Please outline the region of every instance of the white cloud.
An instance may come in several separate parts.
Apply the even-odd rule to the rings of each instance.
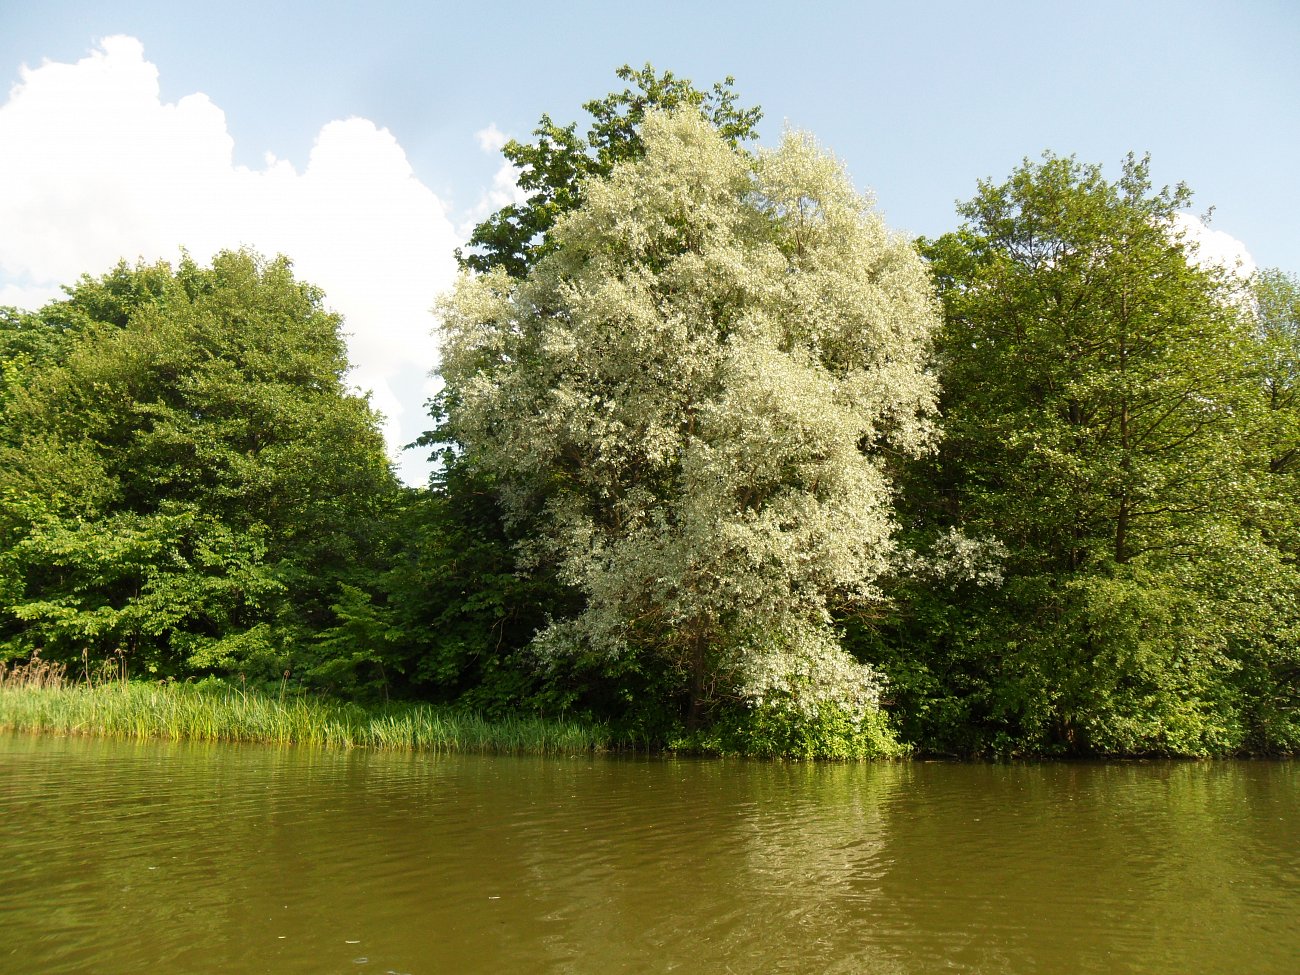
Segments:
[[[474,136],[483,152],[490,153],[495,153],[501,150],[509,139],[507,135],[499,130],[495,123],[491,123],[486,127],[477,131]]]
[[[63,297],[62,289],[55,284],[27,285],[14,282],[0,283],[0,306],[10,306],[29,309],[35,309],[54,299]]]
[[[1193,260],[1201,267],[1219,267],[1232,272],[1242,279],[1249,279],[1257,270],[1257,265],[1245,244],[1240,240],[1225,232],[1212,229],[1202,218],[1186,213],[1177,213],[1174,219],[1175,232],[1183,234],[1183,239],[1193,247]]]
[[[488,216],[505,206],[524,203],[529,195],[518,186],[519,169],[507,161],[502,163],[494,175],[491,187],[483,191],[477,203],[467,211],[458,226],[462,238],[468,238],[476,225]],[[484,153],[497,153],[503,147],[510,137],[498,129],[494,122],[477,131],[475,137]]]
[[[429,312],[437,293],[449,286],[456,272],[452,252],[461,239],[442,202],[415,177],[403,150],[390,133],[361,118],[331,122],[321,130],[304,171],[269,156],[260,171],[235,165],[224,113],[203,94],[191,94],[172,104],[161,103],[157,70],[134,37],[105,38],[98,49],[76,64],[47,63],[24,71],[0,111],[0,302],[35,308],[84,273],[102,273],[120,259],[174,260],[182,246],[202,262],[218,250],[248,245],[268,255],[287,253],[302,278],[324,288],[329,305],[345,316],[356,385],[374,390],[374,403],[388,416],[385,433],[391,449],[414,439],[426,426],[423,401],[431,388],[427,373],[437,362]],[[400,458],[400,472],[411,484],[425,481],[428,466],[410,452]]]
[[[482,192],[478,201],[466,214],[457,226],[462,238],[468,238],[474,227],[488,216],[505,206],[513,204],[521,204],[527,200],[529,194],[518,186],[519,169],[506,161],[494,174],[492,186]]]

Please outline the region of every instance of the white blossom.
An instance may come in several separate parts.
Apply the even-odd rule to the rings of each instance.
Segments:
[[[523,548],[525,559],[555,558],[563,577],[587,596],[583,614],[540,633],[535,646],[546,654],[575,648],[618,655],[632,648],[664,655],[718,695],[758,700],[776,693],[804,706],[832,700],[860,715],[877,702],[878,680],[842,650],[830,627],[832,609],[880,600],[878,582],[895,557],[890,487],[880,452],[919,455],[933,446],[936,387],[928,361],[937,312],[925,269],[909,243],[890,234],[833,160],[806,137],[788,133],[780,147],[753,160],[731,148],[695,113],[650,115],[643,125],[645,157],[586,187],[586,202],[553,229],[558,246],[523,282],[499,273],[463,278],[440,307],[444,377],[455,406],[450,422],[471,463],[497,476],[509,517],[535,534]]]

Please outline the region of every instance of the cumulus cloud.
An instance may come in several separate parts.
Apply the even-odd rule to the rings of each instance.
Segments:
[[[34,308],[85,273],[101,273],[121,259],[174,260],[182,247],[203,262],[219,249],[248,246],[267,254],[289,254],[300,277],[324,288],[330,306],[345,316],[356,386],[373,391],[373,403],[388,416],[384,433],[406,481],[419,484],[428,476],[423,459],[395,452],[425,429],[423,402],[433,387],[427,373],[437,362],[429,312],[437,293],[450,285],[456,271],[452,254],[461,237],[442,202],[415,177],[404,152],[390,132],[359,118],[331,122],[320,131],[303,172],[269,155],[259,170],[233,165],[233,144],[223,112],[203,94],[191,94],[170,105],[161,101],[157,70],[134,37],[107,37],[89,56],[73,64],[49,63],[23,70],[0,115],[0,303]]]
[[[519,169],[505,160],[494,174],[492,185],[481,194],[479,200],[468,212],[459,226],[462,237],[468,237],[476,224],[504,206],[524,203],[529,195],[518,186]],[[477,131],[475,137],[482,151],[491,154],[498,153],[510,137],[498,129],[494,122]]]
[[[1184,241],[1192,245],[1193,254],[1191,259],[1201,267],[1218,267],[1233,273],[1244,280],[1256,274],[1257,265],[1245,244],[1240,240],[1225,232],[1213,229],[1200,217],[1187,213],[1175,214],[1175,234],[1181,234]]]
[[[475,132],[475,137],[481,149],[488,153],[495,153],[501,150],[509,139],[493,122],[486,127]]]

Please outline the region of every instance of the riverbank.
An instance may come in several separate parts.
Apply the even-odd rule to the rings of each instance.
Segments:
[[[474,713],[414,703],[388,703],[371,706],[295,694],[276,696],[217,683],[168,683],[120,681],[39,685],[0,681],[0,730],[145,739],[270,743],[320,747],[548,755],[585,754],[609,748],[609,735],[604,727],[524,716],[490,720]]]

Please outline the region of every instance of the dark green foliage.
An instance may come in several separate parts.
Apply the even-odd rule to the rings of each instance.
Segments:
[[[513,542],[506,534],[491,484],[472,475],[459,461],[455,448],[443,438],[441,421],[436,430],[421,436],[418,446],[435,449],[438,468],[427,490],[405,491],[392,498],[384,516],[382,569],[355,586],[345,586],[333,607],[335,622],[320,633],[316,645],[327,660],[353,659],[396,690],[445,703],[455,702],[498,716],[522,709],[558,714],[568,710],[577,693],[555,676],[543,672],[524,648],[551,613],[565,611],[574,596],[545,572],[518,573]],[[442,421],[442,397],[431,402],[435,420]]]
[[[1294,557],[1300,554],[1300,520],[1294,516],[1300,508],[1300,332],[1300,278],[1274,270],[1266,270],[1257,275],[1253,296],[1256,310],[1257,340],[1253,365],[1263,396],[1265,414],[1257,444],[1256,463],[1270,489],[1266,495],[1268,503],[1260,513],[1261,526],[1274,543]]]
[[[378,581],[373,602],[352,608],[352,615],[367,618],[392,666],[403,674],[405,684],[420,694],[443,702],[461,701],[490,713],[502,713],[518,706],[537,706],[544,682],[535,665],[523,655],[523,649],[549,612],[561,610],[566,594],[543,576],[525,576],[515,572],[513,548],[503,533],[492,494],[453,468],[429,491],[408,494],[393,513],[396,530],[391,564]]]
[[[120,266],[100,279],[83,279],[67,297],[20,323],[27,364],[5,401],[0,446],[0,530],[5,598],[3,631],[9,656],[41,649],[47,658],[73,660],[124,653],[131,667],[176,674],[208,669],[294,670],[309,680],[314,666],[310,634],[329,620],[344,583],[374,572],[376,526],[396,491],[372,410],[343,385],[347,364],[337,317],[324,311],[320,292],[295,280],[288,262],[226,251],[204,269],[187,258],[174,271],[166,265]]]
[[[543,665],[527,647],[549,617],[571,615],[579,606],[579,594],[557,581],[552,568],[542,563],[526,573],[517,567],[516,539],[507,533],[491,482],[468,471],[451,448],[440,451],[440,467],[428,491],[408,492],[391,509],[387,570],[372,579],[365,591],[350,588],[335,608],[339,622],[321,636],[332,657],[366,651],[396,689],[428,699],[463,706],[494,717],[525,711],[608,722],[617,740],[633,747],[665,742],[676,730],[676,704],[669,689],[680,684],[637,659],[567,661],[559,665]],[[436,432],[422,438],[425,445],[438,443]]]
[[[456,252],[462,268],[483,273],[499,265],[519,279],[550,249],[547,234],[558,218],[581,204],[583,180],[608,176],[616,164],[639,157],[643,152],[638,129],[648,111],[689,105],[698,108],[733,146],[756,137],[761,109],[738,107],[731,76],[713,86],[710,91],[701,91],[669,70],[659,75],[648,62],[640,71],[625,65],[615,72],[620,79],[636,85],[584,104],[583,108],[593,119],[585,139],[577,133],[577,122],[561,127],[544,114],[533,133],[537,141],[527,144],[512,140],[503,147],[503,155],[520,170],[518,185],[530,195],[525,203],[502,208],[477,226],[469,239],[469,252]]]
[[[1026,568],[1072,570],[1097,560],[1125,563],[1147,552],[1170,552],[1186,541],[1210,506],[1211,490],[1241,466],[1241,431],[1236,419],[1251,394],[1244,381],[1243,340],[1248,337],[1218,277],[1190,266],[1183,248],[1169,240],[1169,221],[1188,201],[1186,190],[1151,192],[1145,162],[1130,158],[1118,183],[1108,184],[1096,168],[1049,156],[1043,164],[1024,166],[1003,186],[982,185],[980,196],[962,208],[969,235],[942,241],[929,252],[940,276],[955,282],[942,290],[948,319],[939,354],[945,359],[950,464],[963,482],[956,487],[968,525],[976,515],[998,531]]]
[[[1300,750],[1300,549],[1300,279],[1277,270],[1265,270],[1256,277],[1254,292],[1257,331],[1253,359],[1265,409],[1253,452],[1257,491],[1252,522],[1263,543],[1212,580],[1218,593],[1235,589],[1243,595],[1234,629],[1234,657],[1242,667],[1236,681],[1250,748],[1257,750]]]

